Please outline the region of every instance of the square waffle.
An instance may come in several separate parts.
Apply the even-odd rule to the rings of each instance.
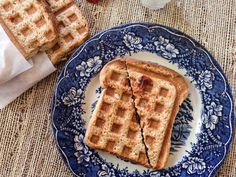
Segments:
[[[100,74],[100,80],[101,84],[104,89],[98,102],[96,108],[88,125],[85,137],[85,142],[88,146],[110,152],[122,158],[156,169],[160,169],[164,167],[169,155],[171,136],[174,121],[180,105],[187,96],[188,92],[188,85],[182,76],[174,71],[162,66],[129,58],[124,59],[117,59],[110,62],[103,68]]]
[[[25,58],[29,58],[36,54],[39,51],[44,51],[52,47],[56,43],[57,39],[57,33],[54,22],[53,16],[48,9],[44,1],[40,0],[0,0],[0,22],[6,32],[12,41],[22,54]]]
[[[65,0],[67,1],[62,0],[56,1],[58,0],[48,0],[48,2],[56,17],[56,21],[59,34],[58,42],[50,49],[46,52],[51,60],[53,64],[55,64],[59,62],[64,58],[74,51],[77,47],[87,39],[88,35],[88,24],[86,20],[82,14],[78,6],[75,1],[69,0]]]
[[[140,126],[137,121],[135,109],[134,104],[132,97],[132,92],[128,82],[128,77],[125,62],[125,60],[114,60],[106,65],[101,72],[100,77],[101,84],[103,88],[100,98],[98,102],[95,110],[89,123],[84,140],[87,145],[93,148],[99,149],[116,155],[123,159],[129,160],[135,163],[138,163],[143,165],[149,167],[145,149],[145,145],[143,143]]]
[[[133,59],[126,59],[127,68],[130,81],[134,97],[135,102],[135,106],[138,114],[140,118],[141,127],[143,131],[144,142],[147,148],[147,152],[150,163],[151,166],[156,169],[160,169],[164,167],[168,158],[169,154],[171,138],[171,134],[174,121],[178,111],[181,104],[187,96],[188,92],[188,86],[186,82],[182,76],[174,71],[162,66],[155,64],[140,61]]]

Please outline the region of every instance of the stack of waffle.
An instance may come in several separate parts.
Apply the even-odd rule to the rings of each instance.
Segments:
[[[64,0],[55,1],[51,0],[46,1],[42,0],[0,0],[0,23],[12,41],[18,49],[26,59],[30,58],[36,54],[40,51],[45,51],[49,57],[53,64],[55,64],[59,62],[69,54],[88,37],[88,25],[79,8],[75,1],[71,0],[66,1]]]
[[[100,81],[103,88],[104,88],[88,126],[85,137],[85,142],[88,146],[109,152],[129,161],[141,164],[147,167],[151,167],[155,169],[160,169],[164,167],[168,158],[170,146],[171,133],[174,121],[180,105],[186,97],[188,92],[188,86],[183,77],[174,71],[162,66],[151,63],[144,62],[128,58],[126,59],[116,59],[105,65],[100,74]]]

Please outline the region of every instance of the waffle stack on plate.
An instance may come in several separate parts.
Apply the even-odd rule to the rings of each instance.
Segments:
[[[110,152],[120,157],[152,168],[159,169],[164,168],[169,155],[171,134],[174,121],[180,105],[186,97],[188,92],[188,86],[183,77],[174,71],[159,65],[151,63],[139,61],[134,59],[127,58],[125,59],[117,59],[108,63],[102,70],[100,74],[100,80],[101,84],[104,89],[98,102],[96,108],[88,125],[85,137],[85,142],[88,146]]]
[[[91,147],[109,152],[127,160],[144,165],[149,167],[148,161],[146,155],[145,147],[142,140],[141,131],[140,127],[136,119],[136,116],[134,104],[132,97],[132,92],[128,82],[128,76],[127,74],[125,60],[114,60],[106,65],[101,72],[100,77],[101,84],[104,89],[97,104],[96,108],[90,121],[88,127],[85,138],[85,143]]]
[[[0,22],[9,37],[26,59],[30,58],[40,51],[46,51],[53,64],[56,64],[64,58],[69,54],[88,37],[88,25],[79,8],[75,1],[69,0],[68,1],[60,0],[58,1],[48,0],[47,4],[44,0],[0,0]]]

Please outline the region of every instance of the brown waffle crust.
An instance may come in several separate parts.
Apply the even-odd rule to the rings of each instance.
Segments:
[[[44,0],[0,0],[0,23],[8,35],[11,40],[19,50],[26,59],[30,58],[40,51],[44,51],[52,47],[57,41],[57,31],[55,25],[55,20],[53,15]]]
[[[66,57],[72,53],[75,49],[87,39],[89,35],[89,31],[88,24],[81,11],[77,3],[73,0],[47,0],[48,3],[56,18],[56,22],[58,30],[58,42],[50,49],[46,51],[46,52],[53,64],[56,64],[66,59]]]

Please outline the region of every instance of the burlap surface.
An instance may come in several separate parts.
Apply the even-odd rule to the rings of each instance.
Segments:
[[[236,0],[174,0],[162,10],[157,11],[153,11],[146,9],[140,5],[140,0],[104,0],[98,5],[91,5],[82,0],[80,4],[89,22],[91,29],[91,33],[93,34],[118,24],[129,22],[139,22],[143,21],[150,22],[154,22],[173,27],[182,31],[193,37],[207,48],[217,60],[222,67],[234,91],[236,86]],[[37,84],[4,109],[0,111],[0,177],[39,177],[63,177],[72,176],[60,157],[53,140],[49,111],[50,101],[59,71],[57,71]],[[236,176],[236,137],[225,162],[217,176]]]

